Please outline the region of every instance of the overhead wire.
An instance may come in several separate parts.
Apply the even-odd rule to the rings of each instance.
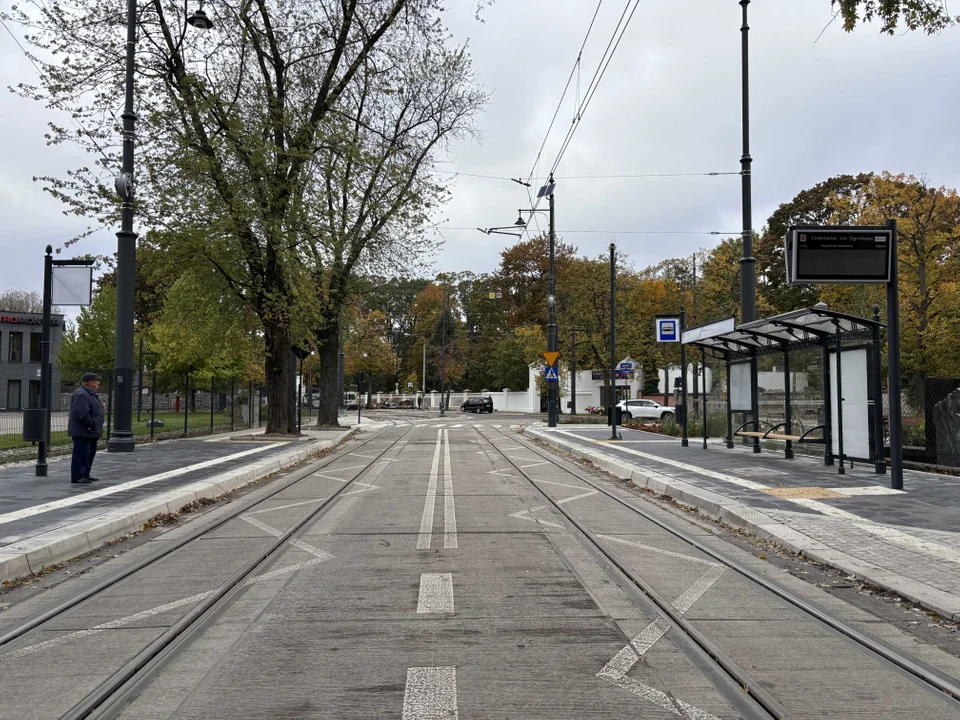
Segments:
[[[14,41],[28,61],[32,64],[37,71],[40,78],[44,75],[36,62],[23,46],[18,38],[7,25],[2,16],[0,16],[0,23]],[[112,162],[96,140],[92,135],[72,113],[69,113],[70,119],[88,138],[92,143],[96,149],[103,157],[107,162]],[[58,104],[54,102],[53,107],[57,107]],[[63,108],[57,108],[66,112]]]
[[[527,182],[530,182],[543,150],[549,137],[573,77],[577,73],[581,62],[582,54],[593,27],[603,1],[599,0],[596,7],[578,53],[573,67],[568,77],[558,103],[543,140],[533,163]],[[578,80],[578,93],[579,91],[579,78]]]
[[[620,17],[612,33],[602,56],[584,94],[584,99],[577,107],[573,120],[562,143],[559,151],[547,175],[548,180],[553,176],[560,163],[581,122],[583,116],[598,88],[600,83],[639,5],[642,0],[627,0]],[[533,206],[531,215],[535,220],[538,233],[542,233],[536,220],[536,213],[544,195],[538,195],[536,203],[533,203],[532,195],[528,187],[528,196]],[[540,156],[539,152],[527,182],[531,181]],[[630,11],[630,3],[634,2],[633,7]],[[525,226],[524,230],[529,236],[529,232]]]

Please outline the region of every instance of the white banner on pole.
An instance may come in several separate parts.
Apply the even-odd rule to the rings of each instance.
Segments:
[[[87,306],[91,304],[92,298],[92,266],[56,266],[52,267],[52,279],[51,288],[52,304],[58,306]]]

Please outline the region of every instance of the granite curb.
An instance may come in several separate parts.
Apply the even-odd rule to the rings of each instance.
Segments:
[[[599,451],[588,449],[555,434],[540,432],[535,428],[524,429],[524,434],[589,462],[605,472],[674,499],[680,503],[697,508],[700,512],[760,538],[776,543],[788,550],[860,578],[869,583],[883,588],[953,621],[960,621],[960,597],[909,577],[828,546],[777,520],[749,505],[681,480],[674,479],[642,465],[612,457]]]
[[[336,440],[319,439],[193,483],[161,493],[109,511],[97,516],[8,545],[0,550],[0,583],[40,573],[44,567],[66,561],[96,549],[139,528],[150,519],[162,514],[176,514],[197,500],[219,498],[338,445],[358,431],[356,427],[345,430]]]

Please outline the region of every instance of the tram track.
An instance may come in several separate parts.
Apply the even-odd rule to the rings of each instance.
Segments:
[[[266,493],[239,503],[215,521],[198,528],[160,550],[0,635],[0,648],[5,648],[34,631],[42,631],[55,621],[68,616],[71,611],[87,604],[127,580],[135,581],[137,575],[236,520],[247,519],[267,502],[296,487],[305,480],[352,455],[367,452],[363,457],[367,461],[347,478],[340,480],[340,486],[324,498],[317,498],[318,504],[284,531],[273,530],[274,540],[257,552],[214,589],[195,596],[198,602],[162,633],[87,694],[61,717],[68,718],[116,718],[153,679],[195,637],[216,620],[255,578],[256,573],[279,558],[287,548],[303,545],[297,537],[323,516],[333,503],[364,477],[410,433],[411,425],[380,451],[369,448],[398,427],[394,425],[359,443],[350,443],[343,449],[296,470]],[[6,653],[0,651],[0,662]]]
[[[960,682],[884,643],[861,632],[850,624],[813,605],[789,590],[761,576],[741,563],[701,542],[696,538],[604,487],[603,483],[589,477],[574,465],[553,453],[545,452],[528,440],[498,429],[491,431],[556,467],[562,472],[685,543],[721,567],[732,571],[749,582],[787,603],[813,621],[848,639],[869,655],[917,680],[931,692],[941,695],[960,709]],[[733,704],[747,717],[765,717],[788,718],[793,716],[763,685],[690,621],[649,582],[630,568],[628,563],[601,538],[549,492],[516,461],[491,441],[491,436],[477,430],[490,446],[541,497],[574,528],[595,556],[603,561],[640,593],[645,605],[666,621],[676,633],[672,636],[688,655],[693,651],[695,662],[707,659],[731,681],[737,692],[746,702]],[[730,701],[730,684],[726,682],[720,689]]]

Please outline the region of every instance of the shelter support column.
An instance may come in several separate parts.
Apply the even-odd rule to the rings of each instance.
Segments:
[[[879,306],[875,305],[873,320],[875,324],[872,330],[872,359],[870,376],[873,408],[872,418],[873,426],[874,455],[875,473],[880,474],[886,474],[885,449],[883,427],[883,401],[881,371],[881,340]]]
[[[832,451],[832,435],[833,431],[832,424],[831,393],[831,388],[830,357],[828,340],[824,339],[822,346],[823,382],[823,404],[824,420],[823,424],[824,428],[823,432],[824,442],[824,466],[831,466],[835,463]]]
[[[792,435],[792,413],[791,384],[790,353],[789,349],[784,351],[784,391],[785,413],[785,435]],[[792,440],[786,440],[785,455],[785,459],[793,459],[794,455]]]
[[[724,359],[726,370],[726,419],[727,423],[726,446],[729,450],[734,448],[733,437],[732,412],[732,396],[730,358],[729,353],[724,353]]]
[[[751,384],[751,412],[754,425],[756,431],[760,431],[759,410],[758,385],[758,375],[757,354],[754,350],[751,354],[750,368]],[[760,437],[753,437],[753,453],[758,454],[761,452]]]

